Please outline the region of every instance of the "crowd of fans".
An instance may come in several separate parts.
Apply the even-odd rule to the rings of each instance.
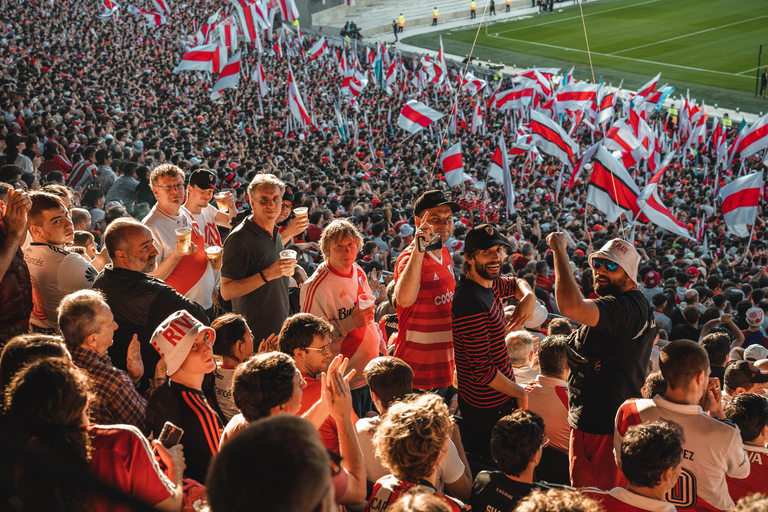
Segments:
[[[238,93],[210,101],[211,79],[201,73],[170,73],[195,36],[191,30],[217,8],[209,1],[177,9],[159,29],[141,25],[141,17],[99,18],[95,6],[75,1],[4,4],[0,50],[0,383],[3,401],[2,506],[27,510],[132,510],[149,504],[161,510],[387,510],[653,510],[765,510],[768,460],[768,334],[768,257],[762,204],[750,240],[729,236],[714,197],[715,181],[732,179],[730,169],[715,176],[708,148],[696,148],[676,160],[662,180],[665,201],[693,238],[678,237],[648,224],[611,223],[586,201],[587,171],[572,188],[558,186],[559,163],[552,157],[511,159],[517,213],[506,214],[502,186],[486,178],[497,136],[509,122],[491,109],[476,134],[459,115],[450,139],[462,142],[464,163],[473,180],[451,190],[436,163],[443,136],[429,129],[409,139],[393,122],[405,98],[416,97],[447,113],[453,96],[431,84],[404,82],[393,95],[372,84],[352,103],[338,94],[342,79],[332,58],[305,60],[312,36],[286,44],[283,59],[268,48],[261,58],[271,93],[260,99],[255,81],[242,79]],[[303,128],[292,118],[287,97],[289,59],[312,115],[312,126]],[[460,95],[456,107],[469,114],[481,96]],[[351,46],[363,68],[370,68],[363,47]],[[245,66],[251,70],[260,58],[251,44]],[[675,132],[673,118],[650,120]],[[583,148],[596,136],[585,130],[578,136]],[[402,63],[415,74],[416,60]],[[763,168],[754,158],[744,168]]]

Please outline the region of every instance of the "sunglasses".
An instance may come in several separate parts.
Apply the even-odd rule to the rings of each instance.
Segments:
[[[616,262],[609,260],[597,257],[595,257],[592,262],[592,266],[595,270],[601,268],[604,264],[606,269],[610,272],[616,271],[619,266]]]

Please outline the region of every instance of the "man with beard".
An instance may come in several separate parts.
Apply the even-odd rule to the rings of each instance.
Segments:
[[[716,379],[710,379],[710,367],[707,351],[697,343],[689,340],[678,340],[668,344],[660,350],[659,366],[667,386],[664,396],[657,395],[652,399],[631,399],[622,404],[616,416],[614,442],[617,454],[621,453],[622,440],[632,425],[650,423],[662,418],[677,423],[682,427],[685,438],[683,444],[682,471],[674,488],[666,493],[665,499],[680,509],[701,511],[730,510],[733,505],[726,482],[726,476],[736,479],[746,479],[750,473],[750,461],[744,449],[739,429],[727,420],[722,408],[720,389]]]
[[[427,191],[415,202],[414,209],[416,231],[414,241],[398,257],[394,270],[395,288],[394,295],[397,306],[398,334],[393,355],[405,361],[414,371],[413,388],[421,390],[435,389],[442,396],[453,381],[454,362],[452,328],[449,319],[455,288],[455,282],[451,254],[445,244],[453,234],[453,214],[461,209],[459,205],[448,198],[440,191]],[[441,245],[426,251],[431,236],[436,233],[440,235]]]
[[[650,305],[638,287],[636,279],[640,256],[631,244],[621,239],[614,239],[589,256],[597,299],[584,299],[572,272],[566,251],[567,237],[563,232],[549,234],[547,241],[553,251],[556,280],[555,294],[559,310],[566,317],[583,325],[569,341],[569,365],[571,369],[568,380],[570,439],[570,471],[572,485],[579,487],[589,486],[604,489],[612,489],[621,483],[621,475],[613,457],[613,428],[616,411],[626,399],[642,397],[640,390],[643,384],[655,334],[654,321]]]
[[[462,439],[466,440],[467,450],[482,455],[489,454],[491,432],[499,419],[509,414],[515,409],[527,409],[527,396],[525,388],[516,383],[505,341],[505,325],[502,298],[513,296],[520,300],[508,324],[515,330],[520,328],[531,315],[536,300],[533,291],[526,281],[512,277],[500,277],[501,265],[506,256],[505,249],[509,244],[495,228],[488,224],[482,224],[470,230],[465,237],[464,264],[452,306],[452,328],[459,388],[459,406],[464,420],[461,425]]]
[[[185,310],[204,323],[208,322],[205,310],[198,304],[189,300],[167,284],[151,275],[157,267],[157,250],[153,242],[152,231],[131,218],[121,218],[110,223],[104,235],[104,243],[112,261],[95,279],[93,288],[102,291],[118,325],[114,333],[113,344],[110,348],[110,357],[116,367],[127,371],[126,360],[132,337],[136,334],[141,343],[141,355],[145,370],[139,386],[142,391],[147,389],[160,357],[149,341],[159,324],[176,311]],[[160,372],[163,379],[164,373]]]

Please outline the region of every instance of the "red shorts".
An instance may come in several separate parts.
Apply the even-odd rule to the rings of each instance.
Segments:
[[[610,490],[615,487],[624,485],[626,481],[616,464],[613,451],[613,435],[600,435],[587,433],[571,428],[570,432],[569,455],[569,466],[571,482],[574,487],[595,487],[602,490]]]

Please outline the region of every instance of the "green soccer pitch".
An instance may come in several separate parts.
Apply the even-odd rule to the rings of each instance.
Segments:
[[[753,102],[758,50],[761,43],[765,44],[761,67],[768,67],[768,0],[607,0],[584,3],[582,7],[595,76],[616,84],[625,77],[625,87],[636,88],[658,73],[662,73],[660,85],[667,82],[676,87],[675,97],[692,86],[706,102],[720,102],[725,106],[735,100],[737,106],[746,102],[766,111],[768,100]],[[481,28],[473,55],[484,62],[488,60],[521,67],[561,67],[563,73],[575,64],[577,79],[591,79],[585,32],[578,4],[567,0],[555,5],[554,12],[504,18],[502,1],[495,2],[502,17],[495,17]],[[468,55],[477,32],[477,26],[440,32],[447,53]],[[434,32],[405,39],[405,43],[432,49],[438,48],[438,34]],[[478,0],[478,18],[485,2]]]

